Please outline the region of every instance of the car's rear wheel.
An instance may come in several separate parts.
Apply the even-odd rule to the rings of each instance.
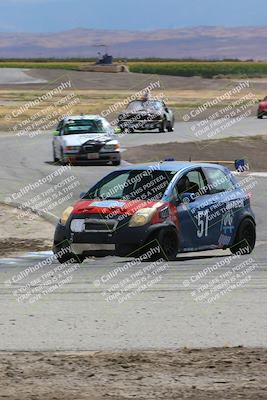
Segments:
[[[81,263],[84,261],[85,257],[81,255],[77,255],[69,251],[69,245],[64,243],[65,244],[54,245],[53,250],[54,253],[57,259],[61,264],[68,263],[74,264],[75,263]]]
[[[255,246],[256,238],[256,233],[255,224],[251,219],[247,218],[241,222],[237,232],[235,240],[233,245],[230,249],[233,254],[241,253],[242,254],[250,254],[253,250]]]
[[[258,119],[262,119],[263,118],[263,114],[258,113],[257,117]]]

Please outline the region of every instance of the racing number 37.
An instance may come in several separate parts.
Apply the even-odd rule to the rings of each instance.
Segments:
[[[209,216],[209,211],[207,208],[206,210],[200,211],[198,212],[197,219],[198,228],[197,233],[198,238],[205,237],[209,236],[208,235],[208,227],[209,221],[208,214]]]

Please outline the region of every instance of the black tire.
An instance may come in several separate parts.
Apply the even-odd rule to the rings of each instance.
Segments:
[[[57,157],[56,156],[55,149],[53,145],[53,160],[55,163],[59,161]]]
[[[251,219],[247,218],[240,223],[236,236],[234,243],[230,250],[233,254],[240,252],[243,254],[250,254],[253,250],[255,246],[256,238],[256,233],[255,224]]]
[[[263,119],[263,114],[258,114],[257,117],[259,119]]]
[[[178,239],[177,234],[175,230],[170,228],[171,229],[162,229],[156,234],[148,240],[147,244],[141,249],[141,256],[146,255],[152,249],[156,249],[159,245],[159,250],[157,253],[156,251],[150,256],[148,260],[156,260],[162,258],[168,261],[172,261],[176,260],[177,255],[178,251]]]
[[[164,118],[162,122],[160,127],[159,128],[159,132],[162,133],[166,132],[167,124],[167,122],[165,118]]]
[[[112,165],[115,166],[119,166],[121,163],[121,159],[114,161],[112,161]]]
[[[119,257],[128,257],[137,256],[137,252],[134,250],[132,245],[122,244],[116,244],[115,249],[115,255]]]
[[[61,245],[54,245],[53,250],[54,253],[57,258],[57,259],[61,264],[68,263],[72,264],[77,263],[81,263],[84,261],[85,257],[81,255],[77,255],[71,252],[65,251],[68,249],[68,245],[64,244],[59,244]],[[64,250],[64,254],[62,254],[63,252]]]
[[[172,122],[169,121],[167,125],[167,131],[169,132],[173,132],[174,130]]]
[[[65,159],[64,161],[64,155],[62,147],[61,149],[61,154],[60,163],[61,165],[65,165],[66,163]]]
[[[134,129],[132,128],[124,128],[123,131],[124,134],[130,134],[134,133]]]

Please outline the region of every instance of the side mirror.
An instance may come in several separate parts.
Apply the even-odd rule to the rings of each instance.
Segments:
[[[81,199],[85,197],[84,196],[86,195],[86,192],[81,192],[79,196]]]
[[[195,197],[191,195],[193,195],[193,193],[188,192],[184,192],[179,198],[179,204],[183,204],[186,205],[195,201]]]
[[[238,159],[240,160],[235,160],[235,168],[238,172],[242,172],[250,170],[249,169],[249,162],[248,164],[247,160],[243,159]]]
[[[115,134],[119,134],[123,132],[122,131],[121,128],[117,127],[115,128],[114,129]]]
[[[60,136],[60,132],[58,131],[54,131],[53,134],[53,136]]]

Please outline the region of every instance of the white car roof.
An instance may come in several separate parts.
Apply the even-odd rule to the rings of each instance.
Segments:
[[[101,119],[103,120],[104,118],[102,116],[98,115],[76,115],[74,116],[69,116],[64,118],[64,122],[70,121],[73,120],[92,119],[99,119],[97,120]]]

